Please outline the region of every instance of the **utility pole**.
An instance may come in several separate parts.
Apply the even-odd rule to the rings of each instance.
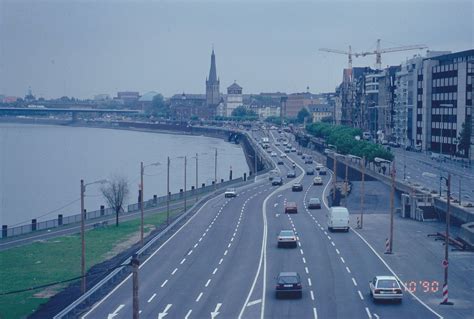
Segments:
[[[337,173],[337,165],[336,154],[334,151],[333,156],[334,176],[333,183],[333,205],[331,206],[334,206],[334,204],[336,197],[336,191]]]
[[[361,194],[361,205],[360,224],[360,229],[364,228],[363,227],[363,223],[364,207],[365,186],[365,157],[363,157],[362,168],[362,175]]]
[[[138,274],[138,270],[140,262],[139,261],[137,257],[137,253],[132,256],[131,262],[133,278],[132,280],[133,282],[133,288],[132,286],[133,292],[133,319],[138,319],[139,317],[139,298],[138,293],[139,287]]]
[[[463,176],[459,175],[459,206],[461,206],[461,181],[462,177]]]
[[[197,203],[198,199],[198,153],[196,153],[196,158],[195,156],[196,164],[196,169],[195,184],[196,200]]]
[[[214,177],[214,188],[217,189],[217,147],[215,150],[215,165],[214,174],[215,172]]]
[[[345,176],[344,189],[345,193],[344,198],[345,206],[347,209],[347,204],[348,186],[348,167],[347,156],[345,159]]]
[[[453,303],[448,301],[448,277],[449,255],[449,240],[450,218],[450,202],[451,180],[451,175],[452,174],[448,173],[448,177],[446,181],[447,185],[447,202],[446,223],[445,246],[445,260],[443,261],[444,271],[443,297],[443,301],[439,304],[444,305],[453,305]],[[443,176],[439,179],[444,178]]]
[[[140,235],[140,246],[144,247],[143,246],[144,228],[144,206],[143,202],[144,194],[144,185],[143,181],[144,169],[143,162],[141,162],[140,174],[141,178],[140,187],[141,191],[140,202],[141,216]]]
[[[187,167],[187,156],[184,156],[184,211],[186,212],[187,207],[186,194],[186,187]]]
[[[84,294],[86,290],[86,282],[85,261],[85,224],[84,203],[84,199],[85,187],[84,182],[81,178],[80,185],[80,195],[81,201],[80,199],[81,211],[81,294]]]
[[[169,215],[170,195],[170,159],[168,155],[167,160],[167,225],[169,225]]]
[[[390,206],[390,235],[388,251],[385,253],[390,254],[394,253],[393,252],[393,228],[394,210],[394,206],[395,186],[395,176],[396,172],[395,165],[395,161],[392,161],[391,170],[391,185]]]

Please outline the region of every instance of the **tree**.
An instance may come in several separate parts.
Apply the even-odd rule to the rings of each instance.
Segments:
[[[169,117],[169,108],[167,104],[166,104],[162,95],[158,94],[153,97],[151,105],[151,107],[146,111],[150,114],[154,116],[161,117]]]
[[[305,118],[312,116],[306,108],[302,108],[298,113],[297,115],[297,119],[299,123],[303,123]]]
[[[110,182],[101,187],[101,192],[110,207],[113,208],[116,214],[116,225],[118,228],[119,222],[119,214],[125,201],[128,196],[129,192],[128,182],[125,177],[121,176],[114,176]]]
[[[321,120],[321,122],[326,123],[332,123],[333,121],[332,116],[325,116],[327,117],[323,117]]]
[[[470,123],[466,120],[462,125],[461,131],[459,134],[459,140],[458,149],[463,152],[464,157],[469,157],[470,144],[472,127],[471,123]]]

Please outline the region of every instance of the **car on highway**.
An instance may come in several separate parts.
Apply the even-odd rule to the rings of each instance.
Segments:
[[[306,156],[305,159],[305,164],[312,164],[313,162],[313,160],[311,156]]]
[[[302,285],[300,275],[296,272],[280,272],[277,278],[276,287],[276,298],[291,297],[302,298]]]
[[[296,152],[297,151],[296,148],[292,147],[291,150],[291,152]]]
[[[236,197],[236,190],[233,188],[229,188],[225,191],[224,196],[225,194],[225,198],[229,198]]]
[[[284,153],[281,153],[280,156],[280,158],[285,158],[288,156]]]
[[[296,175],[295,171],[291,170],[289,172],[288,170],[287,177],[288,178],[295,178],[296,176]]]
[[[318,171],[322,168],[324,168],[324,165],[320,163],[316,163],[316,167],[315,165],[317,171]]]
[[[301,157],[303,160],[305,159],[307,155],[306,154],[302,154]]]
[[[315,198],[310,198],[308,202],[308,209],[321,209],[321,202],[319,198],[313,197]]]
[[[287,202],[285,206],[285,214],[289,214],[296,213],[294,214],[298,213],[297,206],[298,205],[294,202]]]
[[[283,178],[279,176],[278,177],[274,177],[272,181],[272,186],[279,186],[283,185]]]
[[[283,143],[283,147],[284,145],[286,147],[288,144],[287,140],[286,142],[285,140]]]
[[[327,216],[327,226],[329,231],[339,230],[343,230],[347,232],[349,231],[349,213],[346,207],[335,206],[330,208],[326,216]]]
[[[279,142],[275,142],[274,145],[275,146],[280,146],[280,143]]]
[[[290,153],[291,149],[287,148],[283,151],[286,153]]]
[[[324,167],[323,167],[319,169],[319,175],[326,175],[327,173],[327,169]]]
[[[279,165],[284,165],[284,161],[281,159],[279,159],[277,163]]]
[[[272,151],[269,147],[267,150],[267,153],[272,153]]]
[[[375,276],[369,283],[369,293],[375,303],[378,300],[395,300],[402,303],[403,295],[403,291],[401,286],[398,280],[393,276]]]
[[[271,152],[271,157],[277,157],[277,153],[275,152]]]
[[[323,185],[323,181],[321,177],[319,176],[315,176],[317,177],[314,177],[313,181],[313,185]]]
[[[292,230],[281,230],[278,236],[277,241],[277,246],[278,248],[285,247],[297,247],[297,240],[295,232]]]
[[[302,155],[303,154],[302,151],[297,151],[297,155]]]
[[[300,183],[294,183],[292,187],[292,191],[295,192],[303,191],[303,185]]]
[[[306,174],[309,175],[314,175],[315,173],[314,169],[313,168],[309,168],[306,170]]]

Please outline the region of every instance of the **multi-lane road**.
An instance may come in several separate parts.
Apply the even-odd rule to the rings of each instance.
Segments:
[[[373,303],[368,293],[368,281],[377,275],[393,275],[392,271],[383,259],[357,231],[329,233],[324,222],[328,208],[325,197],[332,175],[323,176],[323,186],[312,186],[312,177],[305,174],[307,166],[295,153],[291,153],[278,168],[283,177],[291,167],[291,160],[296,163],[297,178],[286,179],[283,186],[274,186],[265,178],[237,190],[237,197],[228,199],[221,196],[211,199],[200,208],[198,212],[142,263],[139,270],[139,284],[140,316],[144,318],[436,318],[440,316],[421,300],[406,292],[402,303]],[[129,277],[116,286],[112,291],[83,314],[82,318],[132,318],[132,281]],[[275,278],[281,271],[297,271],[302,278],[303,294],[301,299],[282,300],[275,297]],[[292,229],[298,234],[298,244],[296,248],[277,248],[276,237],[281,229]],[[310,197],[318,197],[323,200],[322,209],[308,210],[306,204]],[[298,213],[290,215],[284,213],[284,206],[289,200],[298,204]],[[303,192],[292,192],[291,185],[298,180],[304,185]],[[270,137],[275,138],[278,133],[271,132]],[[279,155],[283,149],[274,148]]]

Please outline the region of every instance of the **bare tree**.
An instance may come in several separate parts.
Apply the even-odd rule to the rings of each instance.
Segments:
[[[110,182],[101,187],[101,192],[103,196],[106,200],[109,206],[115,210],[116,216],[116,225],[118,228],[119,222],[119,213],[122,209],[122,207],[129,193],[128,182],[125,177],[121,176],[114,176],[110,181]]]

